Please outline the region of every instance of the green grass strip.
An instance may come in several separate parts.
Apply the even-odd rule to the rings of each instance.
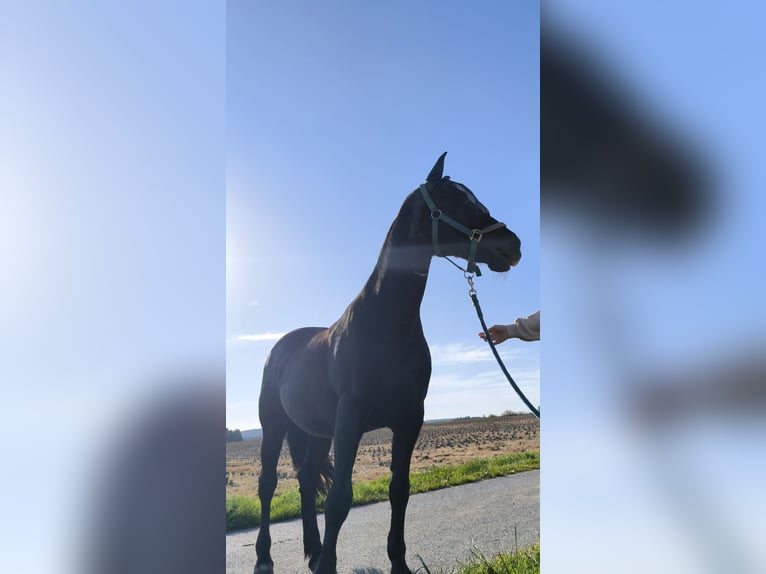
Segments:
[[[458,564],[457,568],[449,570],[449,574],[540,574],[540,547],[539,543],[527,548],[519,550],[500,553],[490,559],[486,558],[481,551],[476,548],[472,549],[472,557],[469,562]],[[444,569],[433,570],[418,556],[422,567],[417,569],[427,574],[445,574]]]
[[[474,559],[467,564],[460,565],[455,574],[540,574],[540,546],[537,544],[529,548],[512,552],[502,553],[490,559],[485,558],[480,552],[474,550]]]
[[[478,459],[456,466],[435,467],[431,469],[410,473],[410,493],[415,494],[535,469],[539,469],[540,459],[539,449],[515,454],[498,456],[490,459]],[[260,503],[257,498],[241,496],[233,496],[226,499],[226,523],[227,531],[257,527],[261,519]],[[353,506],[388,500],[389,476],[366,482],[353,484]],[[271,508],[271,521],[275,522],[300,517],[300,496],[297,488],[293,488],[273,497]],[[324,510],[325,496],[317,496],[317,506],[320,511]]]

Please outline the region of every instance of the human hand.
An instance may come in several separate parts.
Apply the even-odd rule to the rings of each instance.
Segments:
[[[494,325],[491,327],[489,327],[488,331],[493,344],[499,344],[503,342],[509,338],[505,325]],[[480,332],[479,337],[486,341],[485,332]]]

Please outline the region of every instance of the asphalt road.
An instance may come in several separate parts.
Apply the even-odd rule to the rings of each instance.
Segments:
[[[457,563],[468,561],[476,548],[488,557],[505,550],[524,547],[539,541],[539,469],[513,475],[411,496],[409,503],[405,531],[408,564],[413,572],[422,566],[420,556],[432,573],[452,572]],[[386,502],[353,508],[341,530],[338,545],[338,574],[381,574],[389,572],[390,564],[386,552],[386,540],[390,517],[390,505]],[[298,519],[272,525],[272,554],[275,564],[275,574],[308,574],[308,568],[303,556],[301,523]],[[258,533],[258,528],[227,535],[227,574],[252,574],[255,558],[254,544]],[[320,514],[319,527],[323,534],[324,520]]]

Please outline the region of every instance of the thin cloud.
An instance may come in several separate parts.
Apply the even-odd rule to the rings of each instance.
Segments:
[[[493,371],[474,374],[450,373],[440,374],[432,377],[426,402],[426,418],[452,418],[460,416],[474,416],[490,414],[498,414],[507,410],[522,412],[526,412],[527,408],[508,383],[502,374]],[[514,378],[532,404],[540,404],[539,372],[529,371],[514,372]]]
[[[232,338],[236,341],[255,342],[275,341],[283,337],[286,333],[279,333],[265,332],[267,333],[247,334],[237,335]]]
[[[476,345],[469,345],[462,343],[451,343],[449,344],[438,344],[430,345],[431,356],[433,365],[452,365],[483,362],[490,362],[495,361],[494,356],[486,343],[480,346]],[[498,349],[502,359],[510,358],[521,355],[523,351],[516,349]]]
[[[259,402],[257,401],[246,401],[238,402],[226,403],[226,410],[232,410],[241,408],[250,409],[259,407]]]
[[[446,392],[461,391],[467,389],[485,389],[510,388],[508,381],[499,369],[480,373],[450,372],[435,372],[431,379],[428,392]],[[512,370],[513,379],[523,390],[532,389],[539,389],[539,370]]]

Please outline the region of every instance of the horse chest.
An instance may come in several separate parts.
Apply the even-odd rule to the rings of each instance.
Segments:
[[[363,335],[351,332],[348,337],[337,342],[335,349],[336,360],[363,365],[368,365],[372,368],[376,368],[383,364],[391,365],[414,366],[430,361],[430,355],[427,344],[422,336],[403,336],[364,333]]]
[[[405,340],[395,341],[382,339],[378,340],[369,339],[362,341],[358,339],[336,347],[336,368],[334,374],[336,387],[340,392],[353,390],[354,394],[362,393],[382,399],[393,397],[408,398],[411,394],[419,400],[423,399],[430,377],[431,367],[429,350],[424,340]]]

